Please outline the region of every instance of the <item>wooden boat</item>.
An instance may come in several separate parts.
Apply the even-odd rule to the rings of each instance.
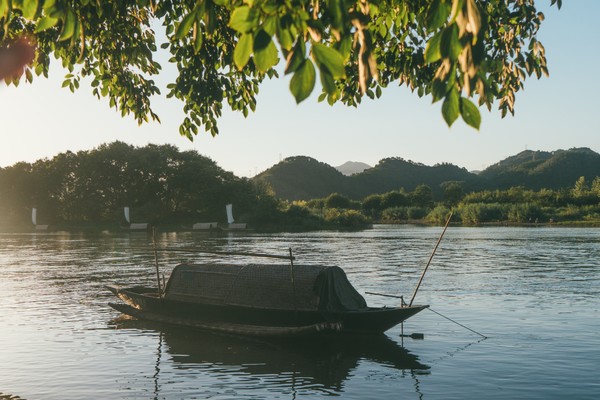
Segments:
[[[364,299],[351,284],[341,268],[333,266],[292,265],[268,264],[237,265],[233,264],[181,264],[174,267],[164,290],[140,286],[129,287],[107,286],[124,303],[109,303],[111,307],[123,313],[140,319],[198,328],[225,333],[259,336],[298,336],[332,334],[380,334],[404,321],[427,307],[423,305],[392,307],[369,307]]]

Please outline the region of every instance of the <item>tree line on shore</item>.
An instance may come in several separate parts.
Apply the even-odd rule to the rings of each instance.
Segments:
[[[263,181],[237,177],[222,169],[212,160],[193,151],[181,151],[170,145],[151,145],[136,147],[120,142],[113,142],[88,151],[62,153],[52,158],[29,163],[22,162],[0,169],[0,228],[7,230],[31,226],[31,209],[38,208],[38,223],[67,228],[86,227],[108,229],[126,225],[123,208],[130,207],[132,222],[145,222],[179,229],[192,226],[196,222],[222,222],[226,220],[225,205],[232,203],[237,220],[245,222],[258,229],[273,230],[359,229],[375,222],[392,223],[413,222],[442,223],[452,209],[456,214],[455,220],[470,225],[485,223],[527,223],[531,222],[582,223],[600,225],[600,176],[588,183],[582,176],[571,188],[532,190],[519,187],[502,190],[488,190],[468,193],[459,181],[444,182],[437,190],[422,184],[411,191],[400,189],[366,196],[360,201],[335,193],[323,198],[306,201],[288,201],[277,198]]]
[[[190,228],[197,222],[227,222],[225,206],[233,203],[235,219],[264,230],[337,228],[346,225],[344,213],[321,215],[307,213],[275,197],[268,187],[225,171],[212,160],[193,151],[180,151],[172,145],[151,145],[136,147],[117,141],[88,151],[66,152],[49,159],[39,160],[33,163],[20,162],[0,170],[0,230],[19,230],[32,228],[32,208],[37,210],[37,223],[49,225],[56,229],[112,229],[127,226],[123,208],[129,207],[131,222],[143,222],[172,229]]]
[[[299,206],[306,207],[316,212],[322,212],[333,209],[352,210],[359,213],[374,222],[393,223],[420,222],[438,224],[444,223],[450,212],[454,212],[453,221],[468,225],[474,225],[490,223],[513,224],[543,223],[600,225],[600,177],[596,177],[590,184],[581,176],[572,187],[556,190],[547,189],[535,190],[518,187],[502,190],[487,190],[468,193],[464,192],[460,182],[446,182],[443,186],[443,196],[435,200],[431,188],[426,185],[419,185],[411,193],[402,189],[381,194],[372,194],[357,202],[339,194],[333,194],[323,199],[295,203]]]

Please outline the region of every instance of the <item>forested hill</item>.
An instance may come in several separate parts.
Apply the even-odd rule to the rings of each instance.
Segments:
[[[273,189],[277,197],[289,200],[305,200],[325,197],[332,193],[339,193],[354,199],[360,199],[374,193],[381,193],[402,188],[413,191],[419,184],[425,184],[431,187],[435,195],[442,183],[450,181],[460,181],[471,189],[478,179],[476,175],[450,164],[440,164],[432,167],[397,158],[387,158],[382,160],[374,167],[357,174],[346,176],[331,166],[309,157],[298,156],[288,158],[255,177],[256,181],[269,184]]]
[[[445,182],[462,182],[464,187],[472,190],[477,180],[477,176],[462,168],[447,163],[430,166],[405,160],[401,158],[387,158],[382,160],[374,167],[350,177],[351,183],[348,195],[353,198],[360,199],[374,193],[382,193],[403,188],[410,192],[423,183],[432,189],[434,195],[439,195],[441,191],[441,184]]]
[[[290,200],[305,200],[325,197],[332,193],[339,193],[354,199],[360,199],[370,194],[386,192],[403,188],[410,192],[422,184],[429,185],[435,197],[441,193],[444,182],[460,182],[465,191],[503,189],[520,186],[536,190],[543,188],[554,189],[572,187],[579,177],[583,176],[590,182],[600,174],[600,154],[586,148],[577,148],[568,150],[558,150],[553,152],[525,151],[501,161],[484,170],[479,174],[475,174],[454,165],[445,163],[429,166],[397,158],[387,158],[382,160],[374,167],[352,176],[345,176],[329,165],[308,157],[292,157],[284,160],[253,178],[257,181],[269,184],[273,189],[276,196]]]
[[[600,176],[600,155],[588,148],[576,148],[568,150],[558,150],[553,152],[525,151],[501,161],[481,172],[480,176],[484,181],[485,188],[504,189],[516,186],[522,186],[530,189],[537,190],[544,188],[553,189],[558,189],[572,186],[579,177],[584,176],[587,181],[591,182],[596,176]]]
[[[287,158],[269,169],[256,176],[254,180],[258,182],[264,182],[274,189],[276,196],[285,199],[291,200],[310,199],[323,197],[335,192],[342,193],[347,193],[349,178],[333,167],[309,157],[299,156]]]

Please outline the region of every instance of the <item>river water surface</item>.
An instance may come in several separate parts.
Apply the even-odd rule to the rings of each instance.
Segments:
[[[550,228],[449,228],[414,302],[430,304],[432,309],[488,337],[484,338],[426,309],[404,323],[404,334],[424,333],[423,340],[400,337],[400,326],[388,331],[385,336],[348,343],[341,342],[289,344],[216,335],[126,319],[106,304],[113,299],[104,284],[153,284],[155,277],[150,238],[144,234],[0,234],[0,398],[56,399],[312,399],[332,396],[354,399],[600,399],[600,229]],[[441,231],[440,227],[376,226],[371,230],[350,233],[328,232],[281,234],[242,234],[215,236],[189,233],[159,234],[160,246],[195,247],[208,250],[285,254],[292,248],[299,264],[339,265],[371,306],[398,305],[397,300],[364,292],[402,295],[409,299]],[[174,264],[184,261],[213,261],[214,257],[173,253],[160,255],[160,269],[167,275]],[[224,261],[244,263],[247,259],[220,259]]]

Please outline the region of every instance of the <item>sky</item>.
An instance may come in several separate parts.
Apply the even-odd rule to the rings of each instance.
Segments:
[[[90,86],[83,85],[75,94],[61,87],[64,71],[57,67],[51,69],[49,79],[38,78],[31,84],[21,83],[18,88],[0,85],[0,168],[22,161],[31,162],[67,151],[90,150],[102,144],[118,140],[137,146],[148,144],[172,144],[183,150],[195,150],[215,161],[219,166],[240,176],[251,177],[269,168],[285,158],[298,155],[309,156],[335,167],[349,161],[360,161],[373,166],[383,158],[398,157],[428,165],[446,162],[471,170],[481,170],[505,158],[526,150],[551,151],[576,147],[587,147],[600,153],[600,78],[599,26],[600,0],[564,0],[562,10],[548,6],[551,0],[538,0],[536,4],[546,17],[538,36],[545,47],[551,76],[543,79],[527,78],[524,91],[517,93],[515,116],[501,118],[498,110],[481,108],[482,124],[479,131],[470,128],[459,119],[450,129],[445,123],[440,112],[441,102],[432,105],[430,97],[420,98],[405,87],[390,85],[379,100],[365,99],[359,108],[317,103],[317,92],[298,106],[288,89],[289,77],[268,81],[261,87],[256,112],[246,118],[227,109],[219,121],[220,134],[214,138],[202,130],[193,142],[179,135],[178,128],[184,117],[181,103],[173,99],[155,98],[152,109],[161,117],[161,123],[152,122],[141,126],[130,116],[122,118],[119,112],[109,108],[107,100],[93,97]],[[157,82],[163,86],[175,79],[173,68],[165,68]]]

